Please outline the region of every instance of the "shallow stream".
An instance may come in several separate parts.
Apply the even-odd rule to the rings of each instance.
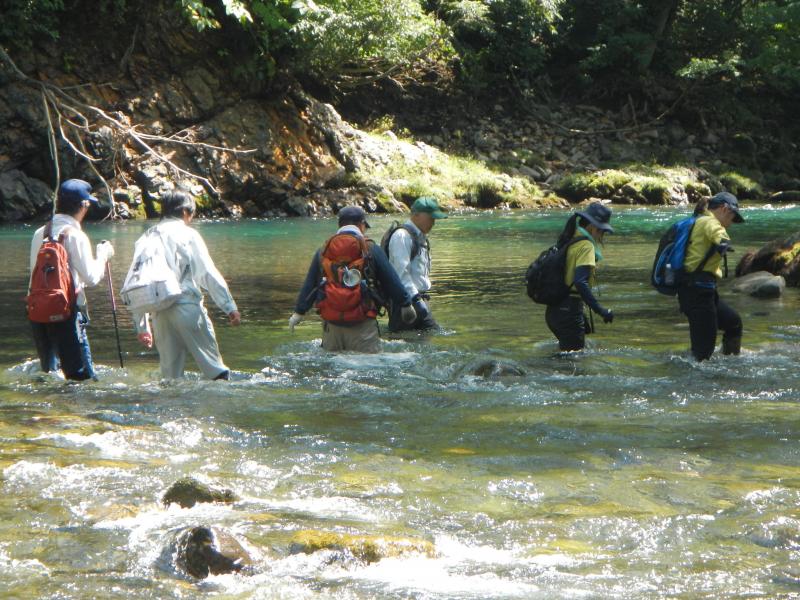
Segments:
[[[312,318],[290,335],[286,323],[313,251],[336,226],[328,219],[196,223],[241,307],[244,326],[232,329],[211,305],[224,358],[236,374],[233,383],[201,381],[195,373],[183,382],[159,383],[156,355],[138,348],[127,315],[120,313],[126,369],[119,369],[106,287],[91,292],[91,341],[101,380],[76,386],[37,372],[22,307],[32,226],[0,228],[2,336],[0,362],[0,591],[8,598],[639,598],[800,598],[800,326],[800,292],[790,288],[780,300],[756,300],[721,290],[745,321],[744,354],[696,364],[688,357],[688,329],[673,299],[656,294],[647,282],[658,236],[681,210],[618,209],[598,280],[601,301],[617,313],[613,325],[598,324],[586,353],[562,357],[544,323],[543,308],[527,300],[522,279],[527,263],[556,238],[566,212],[465,214],[438,223],[433,233],[434,313],[446,332],[429,339],[385,340],[383,355],[328,355],[319,348],[320,325]],[[256,558],[256,574],[215,576],[198,583],[173,571],[163,553],[174,529],[197,524],[225,527],[245,542]],[[329,552],[291,554],[291,537],[301,529],[396,536],[433,542],[436,556],[407,555],[366,564]],[[747,222],[730,230],[737,253],[800,229],[800,208],[745,210]],[[187,475],[234,490],[241,499],[233,505],[160,506],[160,497],[172,482]],[[114,282],[118,290],[135,241],[145,223],[87,225],[92,240],[107,238],[115,243]],[[510,361],[524,369],[524,377],[485,378],[470,373],[483,360]],[[378,237],[392,219],[372,217]]]

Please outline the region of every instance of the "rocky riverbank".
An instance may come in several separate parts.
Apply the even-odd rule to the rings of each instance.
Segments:
[[[744,198],[765,198],[764,182],[742,175],[734,164],[755,164],[756,144],[751,138],[729,130],[690,129],[673,120],[647,121],[630,105],[616,112],[585,105],[560,105],[556,111],[544,105],[474,107],[465,102],[440,110],[428,108],[425,98],[407,94],[403,101],[420,118],[403,120],[390,114],[354,125],[344,120],[335,106],[318,101],[293,80],[276,78],[266,95],[236,85],[225,65],[190,29],[170,26],[176,16],[166,12],[156,25],[104,55],[90,46],[71,48],[73,61],[66,67],[61,49],[55,42],[0,61],[0,221],[32,220],[49,212],[56,178],[48,131],[55,142],[61,179],[78,176],[95,184],[99,196],[114,199],[114,217],[133,218],[157,215],[159,194],[178,185],[187,186],[198,196],[202,213],[209,216],[256,217],[325,215],[354,202],[373,212],[400,211],[419,195],[435,195],[447,206],[485,208],[555,206],[594,198],[626,203],[679,204],[724,188]],[[758,173],[774,191],[789,199],[800,187],[798,179]],[[348,113],[346,99],[339,108]]]

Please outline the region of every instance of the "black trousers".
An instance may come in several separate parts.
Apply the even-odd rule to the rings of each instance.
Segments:
[[[545,312],[546,324],[553,334],[557,337],[560,351],[573,351],[582,350],[585,346],[586,322],[584,315],[584,303],[578,296],[570,295],[558,305],[548,305]]]
[[[713,275],[703,274],[688,279],[678,289],[679,309],[688,317],[692,353],[698,361],[706,360],[713,354],[718,330],[723,330],[723,346],[741,340],[743,325],[740,315],[719,297]]]
[[[401,307],[396,303],[391,303],[389,314],[389,332],[409,331],[414,330],[421,331],[439,329],[439,326],[433,317],[428,304],[425,300],[412,302],[417,314],[416,320],[412,323],[408,324],[403,321],[401,317]]]

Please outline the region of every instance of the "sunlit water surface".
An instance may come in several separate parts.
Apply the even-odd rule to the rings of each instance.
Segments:
[[[6,598],[654,598],[771,598],[800,596],[800,411],[799,292],[792,288],[779,300],[756,300],[721,291],[745,320],[744,354],[696,364],[687,358],[688,330],[673,299],[658,295],[648,287],[649,268],[659,235],[680,210],[620,209],[599,276],[601,302],[615,310],[615,323],[599,326],[585,354],[563,357],[544,324],[543,309],[526,299],[522,277],[528,261],[556,238],[567,213],[491,213],[458,215],[438,223],[432,235],[435,291],[431,306],[446,332],[430,339],[385,340],[383,355],[328,355],[320,349],[320,323],[312,318],[290,335],[286,323],[313,251],[336,226],[329,220],[196,223],[240,305],[245,323],[236,330],[211,306],[222,351],[236,378],[232,383],[207,383],[191,373],[185,382],[159,383],[156,355],[138,348],[126,313],[119,314],[126,369],[120,369],[106,287],[91,292],[91,340],[101,380],[77,386],[38,373],[22,308],[31,226],[0,228],[2,257],[0,393],[0,589]],[[163,551],[175,529],[198,523],[229,528],[256,557],[255,574],[219,576],[197,583],[173,571]],[[368,564],[333,559],[331,553],[290,554],[292,533],[306,529],[415,538],[434,542],[436,557],[408,556]],[[746,210],[747,223],[730,230],[738,252],[800,229],[800,208]],[[233,505],[160,506],[160,496],[173,481],[187,475],[234,490],[241,500]],[[91,238],[115,243],[114,282],[118,290],[135,241],[146,223],[87,225]],[[527,372],[525,376],[488,379],[470,374],[485,359],[512,361]],[[392,219],[371,218],[378,237]]]

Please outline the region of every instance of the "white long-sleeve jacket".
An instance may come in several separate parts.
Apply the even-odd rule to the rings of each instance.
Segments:
[[[200,234],[194,229],[186,225],[182,219],[168,218],[155,226],[163,240],[169,260],[181,285],[182,295],[176,302],[202,304],[203,296],[201,289],[206,289],[214,302],[226,315],[237,310],[237,306],[223,277],[216,267]],[[148,315],[133,315],[138,334],[149,330]]]
[[[59,213],[53,217],[52,236],[57,239],[67,227],[64,243],[75,288],[76,297],[78,306],[85,310],[86,304],[84,288],[93,287],[100,283],[104,278],[106,261],[94,258],[90,241],[87,235],[82,231],[81,224],[76,219],[69,215]],[[33,271],[38,253],[43,242],[45,225],[35,231],[31,244],[30,259],[30,270]]]
[[[389,243],[389,257],[391,262],[407,291],[412,297],[420,293],[426,293],[431,289],[430,270],[431,262],[425,235],[409,220],[406,224],[414,233],[418,240],[419,246],[419,253],[412,261],[410,257],[413,245],[412,235],[404,228],[399,228],[392,236]]]

